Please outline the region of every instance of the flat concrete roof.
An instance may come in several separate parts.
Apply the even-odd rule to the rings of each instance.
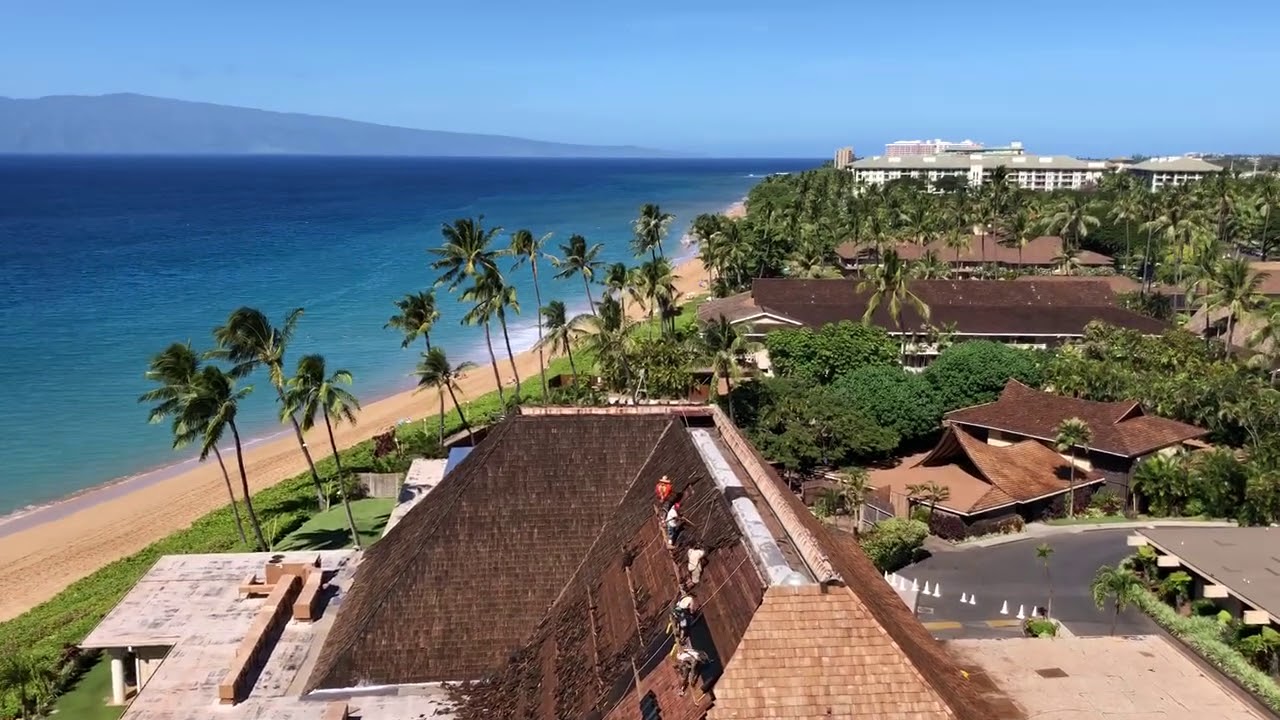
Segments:
[[[1162,527],[1141,529],[1137,532],[1163,551],[1176,557],[1189,569],[1224,586],[1232,593],[1257,609],[1265,611],[1274,618],[1280,618],[1280,528],[1258,527]]]
[[[451,707],[446,691],[437,685],[405,686],[350,699],[340,695],[300,696],[301,688],[328,631],[360,557],[354,550],[282,553],[286,562],[309,562],[319,555],[323,572],[334,574],[329,583],[336,591],[316,623],[289,621],[273,648],[247,700],[233,706],[218,704],[218,687],[265,597],[239,598],[238,587],[251,572],[261,577],[266,561],[276,553],[251,553],[166,556],[160,559],[80,645],[89,648],[170,647],[166,656],[123,715],[121,720],[197,720],[212,719],[259,720],[313,720],[323,713],[326,702],[341,700],[360,710],[362,720],[388,720],[419,717],[448,718]]]
[[[446,460],[418,458],[413,460],[404,481],[397,499],[397,504],[393,509],[384,528],[383,537],[415,506],[425,498],[443,479],[446,469]]]
[[[1148,720],[1155,717],[1165,720],[1263,720],[1272,716],[1256,709],[1242,692],[1217,675],[1205,671],[1164,636],[1131,636],[1127,637],[1061,637],[1053,639],[1025,638],[946,641],[945,646],[975,683],[993,684],[1030,718],[1051,718],[1055,720]]]

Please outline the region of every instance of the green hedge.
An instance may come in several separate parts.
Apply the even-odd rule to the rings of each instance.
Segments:
[[[1252,665],[1247,659],[1223,640],[1221,624],[1213,617],[1197,616],[1183,617],[1151,592],[1142,589],[1135,599],[1135,605],[1173,635],[1193,649],[1207,661],[1246,689],[1274,711],[1280,712],[1280,686],[1265,672]]]
[[[894,572],[914,561],[928,534],[928,526],[919,520],[900,518],[891,518],[878,523],[860,537],[860,545],[878,569],[884,572]]]

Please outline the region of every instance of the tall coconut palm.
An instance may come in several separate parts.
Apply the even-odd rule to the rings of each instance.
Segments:
[[[502,275],[495,270],[489,270],[477,280],[477,284],[483,284],[486,288],[485,293],[489,294],[492,298],[494,313],[498,320],[503,336],[515,385],[515,402],[520,403],[520,391],[521,381],[516,363],[510,338],[507,317],[507,312],[511,311],[518,315],[521,311],[515,286],[507,281]]]
[[[1158,266],[1152,260],[1152,246],[1155,222],[1160,215],[1162,200],[1160,196],[1142,189],[1140,208],[1140,228],[1146,229],[1146,240],[1143,258],[1142,287],[1142,292],[1144,296],[1149,292]]]
[[[1049,208],[1045,223],[1050,232],[1060,235],[1063,239],[1064,244],[1079,248],[1083,240],[1088,236],[1090,229],[1099,225],[1101,220],[1093,214],[1094,202],[1085,195],[1080,193],[1071,193]]]
[[[487,273],[476,278],[472,286],[463,292],[460,299],[474,303],[462,319],[462,323],[468,325],[479,325],[483,327],[488,352],[503,413],[507,407],[503,384],[492,342],[491,322],[497,313],[500,287]]]
[[[599,243],[589,246],[584,236],[576,234],[570,237],[568,243],[559,246],[563,258],[552,257],[550,263],[560,271],[553,276],[558,279],[567,278],[577,275],[582,277],[591,313],[596,313],[596,304],[591,292],[591,284],[603,265],[603,261],[597,259],[603,246]]]
[[[1144,213],[1144,199],[1149,193],[1143,188],[1133,188],[1122,192],[1116,196],[1110,210],[1109,215],[1112,220],[1123,224],[1125,232],[1125,241],[1124,262],[1127,267],[1131,261],[1131,227],[1134,222],[1142,222]]]
[[[496,269],[497,252],[492,247],[493,240],[501,231],[502,227],[484,228],[481,215],[478,219],[460,218],[442,226],[443,245],[438,248],[431,248],[427,251],[437,258],[429,266],[441,273],[435,284],[446,284],[451,291],[476,276],[490,269]]]
[[[656,262],[660,257],[664,257],[663,248],[663,241],[674,218],[672,214],[663,212],[658,204],[646,203],[641,207],[639,216],[633,223],[633,233],[632,248],[636,255],[641,255],[645,252],[651,253],[651,260]]]
[[[283,323],[278,327],[274,326],[262,311],[250,307],[240,307],[231,313],[224,324],[214,329],[213,335],[218,347],[210,355],[233,363],[232,377],[244,378],[260,367],[266,367],[271,385],[275,388],[280,405],[285,405],[285,381],[284,364],[286,350],[295,332],[297,323],[303,313],[303,308],[296,308],[287,313]],[[283,417],[289,421],[308,466],[321,509],[327,509],[326,496],[312,457],[304,438],[300,423],[292,413]]]
[[[1052,259],[1057,269],[1062,275],[1071,276],[1080,266],[1080,259],[1079,261],[1080,250],[1077,246],[1064,244],[1060,253]]]
[[[1247,260],[1238,257],[1223,259],[1217,263],[1215,271],[1207,279],[1208,294],[1204,300],[1209,307],[1225,310],[1227,314],[1226,341],[1229,346],[1233,341],[1233,332],[1236,321],[1261,310],[1267,303],[1267,299],[1260,289],[1262,283],[1270,274],[1263,272],[1254,272]]]
[[[742,376],[741,359],[748,352],[750,344],[737,325],[732,324],[725,316],[721,316],[703,330],[701,337],[705,350],[710,356],[712,375],[712,391],[718,393],[719,381],[724,378],[729,396],[733,391],[733,380]],[[727,404],[731,421],[735,421],[733,404],[730,400]]]
[[[668,328],[667,323],[678,294],[675,288],[676,277],[669,261],[664,258],[644,262],[635,272],[635,284],[638,291],[644,298],[651,327],[656,311],[663,331],[674,330],[674,320],[672,316],[672,327]]]
[[[1280,303],[1271,302],[1258,310],[1254,315],[1256,327],[1250,334],[1247,340],[1248,347],[1259,353],[1252,359],[1254,363],[1262,365],[1271,373],[1274,381],[1277,366],[1280,366]]]
[[[934,208],[931,196],[920,194],[913,199],[899,216],[899,220],[913,243],[925,247],[932,240],[936,225]]]
[[[1112,604],[1113,614],[1110,634],[1115,635],[1119,614],[1130,604],[1136,601],[1142,590],[1142,582],[1132,570],[1126,568],[1103,565],[1097,572],[1090,586],[1090,594],[1099,610],[1104,610],[1109,600]]]
[[[908,265],[912,279],[924,279],[928,280],[939,279],[948,279],[951,274],[950,265],[941,258],[936,250],[929,249],[921,259]]]
[[[1059,453],[1069,453],[1070,457],[1069,482],[1069,491],[1066,503],[1068,517],[1074,517],[1076,473],[1077,467],[1077,448],[1084,448],[1087,454],[1087,448],[1092,439],[1092,431],[1088,424],[1083,420],[1077,417],[1073,417],[1062,420],[1056,429],[1055,445]]]
[[[625,294],[632,282],[633,278],[632,270],[624,263],[618,262],[608,266],[604,274],[604,284],[607,292],[619,300],[622,305],[624,316],[625,314]]]
[[[1053,587],[1050,566],[1050,560],[1054,552],[1054,548],[1047,543],[1042,543],[1035,548],[1036,559],[1042,563],[1045,573],[1048,598],[1045,613],[1046,617],[1052,617]]]
[[[196,440],[200,441],[200,458],[204,459],[217,445],[227,430],[231,430],[246,511],[259,550],[269,550],[253,505],[245,468],[243,446],[236,422],[240,402],[252,392],[252,386],[237,387],[235,376],[214,365],[204,365],[194,379],[182,413],[174,418],[174,435],[189,441]]]
[[[1037,220],[1036,216],[1031,208],[1024,205],[1006,216],[1003,222],[1002,228],[1005,246],[1017,248],[1018,254],[1018,261],[1019,273],[1025,269],[1023,263],[1023,253],[1026,246],[1037,237]]]
[[[414,373],[418,378],[418,389],[436,388],[439,399],[439,441],[442,447],[444,442],[445,419],[444,394],[448,393],[459,416],[460,422],[467,431],[472,444],[474,445],[474,434],[457,399],[458,380],[462,373],[474,366],[473,362],[464,362],[456,366],[451,365],[444,350],[438,347],[423,353]]]
[[[562,353],[568,357],[573,375],[576,381],[578,373],[573,355],[573,348],[582,332],[580,325],[584,316],[569,318],[565,304],[558,300],[554,300],[540,310],[547,330],[546,334],[540,343],[549,349],[553,356]]]
[[[1211,206],[1216,225],[1215,239],[1221,243],[1227,243],[1231,226],[1237,217],[1238,209],[1238,178],[1232,171],[1226,171],[1213,174],[1193,186],[1203,194],[1206,205]]]
[[[1159,195],[1161,201],[1158,215],[1148,223],[1149,227],[1166,239],[1172,246],[1176,247],[1175,274],[1175,284],[1182,286],[1182,264],[1185,247],[1203,228],[1201,215],[1195,206],[1195,200],[1187,183],[1166,188]]]
[[[581,344],[588,355],[594,356],[602,376],[610,380],[615,389],[627,389],[631,387],[632,379],[629,367],[628,355],[631,347],[631,334],[632,324],[622,317],[619,302],[607,296],[600,302],[599,313],[582,318],[579,326],[582,338]]]
[[[544,255],[543,246],[553,233],[548,233],[539,238],[535,237],[532,232],[526,229],[521,229],[512,234],[509,253],[516,258],[511,270],[519,269],[527,261],[531,269],[537,307],[542,307],[538,274],[538,259]],[[542,315],[538,313],[537,323],[539,364],[542,393],[544,398],[548,396],[548,389],[545,360],[542,347],[543,331]]]
[[[430,332],[440,316],[434,291],[422,291],[415,293],[407,293],[402,299],[395,301],[399,313],[389,318],[383,329],[395,329],[403,333],[402,348],[407,348],[420,336],[424,339],[427,350],[431,350]]]
[[[1257,185],[1255,203],[1255,208],[1263,217],[1263,223],[1258,245],[1258,251],[1263,262],[1268,260],[1269,229],[1272,212],[1280,202],[1280,179],[1273,175],[1263,175],[1256,179]]]
[[[324,356],[317,354],[311,354],[300,357],[294,374],[286,383],[285,405],[282,412],[299,417],[304,431],[314,427],[318,416],[322,419],[329,439],[336,469],[335,483],[347,518],[354,548],[361,550],[359,534],[345,489],[341,460],[334,436],[333,425],[344,421],[355,425],[360,407],[358,399],[344,387],[352,385],[353,377],[349,370],[339,369],[328,375]]]
[[[149,423],[156,423],[183,415],[193,393],[193,384],[201,369],[200,355],[187,343],[175,342],[152,358],[144,378],[159,385],[138,398],[139,403],[158,403],[151,410],[148,417]],[[248,544],[228,469],[216,444],[212,449],[223,475],[240,541]],[[174,449],[189,444],[190,439],[174,436]],[[202,433],[205,428],[194,428],[195,432]]]
[[[872,316],[886,302],[889,314],[897,329],[901,345],[901,351],[905,355],[907,339],[902,326],[901,312],[904,303],[911,305],[924,321],[928,321],[931,313],[927,304],[910,289],[910,268],[899,256],[895,250],[888,250],[883,254],[880,264],[869,269],[864,280],[859,283],[858,292],[870,292],[863,318],[863,324],[870,324]]]

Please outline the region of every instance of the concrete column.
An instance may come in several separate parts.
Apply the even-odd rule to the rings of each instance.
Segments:
[[[126,701],[126,692],[124,659],[125,651],[122,649],[111,649],[110,654],[111,659],[110,663],[112,678],[112,705],[124,705]]]

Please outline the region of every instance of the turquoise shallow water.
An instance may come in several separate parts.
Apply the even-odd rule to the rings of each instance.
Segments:
[[[678,217],[668,245],[675,252],[680,235],[695,215],[722,209],[743,195],[763,174],[809,168],[817,162],[797,160],[524,160],[251,158],[161,159],[0,157],[0,372],[7,400],[0,404],[0,514],[187,458],[170,450],[167,428],[148,425],[136,397],[148,387],[141,377],[150,355],[176,339],[208,347],[210,329],[237,305],[255,305],[278,319],[291,306],[307,308],[290,357],[314,351],[356,374],[356,391],[366,402],[410,387],[416,352],[401,351],[397,335],[382,328],[396,298],[433,281],[425,248],[440,244],[439,224],[460,216],[485,214],[487,224],[555,233],[552,246],[576,231],[605,246],[606,261],[629,260],[630,222],[642,202],[657,202]],[[460,309],[449,304],[434,337],[456,360],[484,358],[479,330],[459,325]],[[257,438],[278,432],[267,392],[257,392],[243,412],[242,426]],[[523,348],[532,341],[532,282],[521,274],[520,299],[529,307],[513,339]],[[555,298],[585,306],[580,283],[545,283],[544,301]]]

